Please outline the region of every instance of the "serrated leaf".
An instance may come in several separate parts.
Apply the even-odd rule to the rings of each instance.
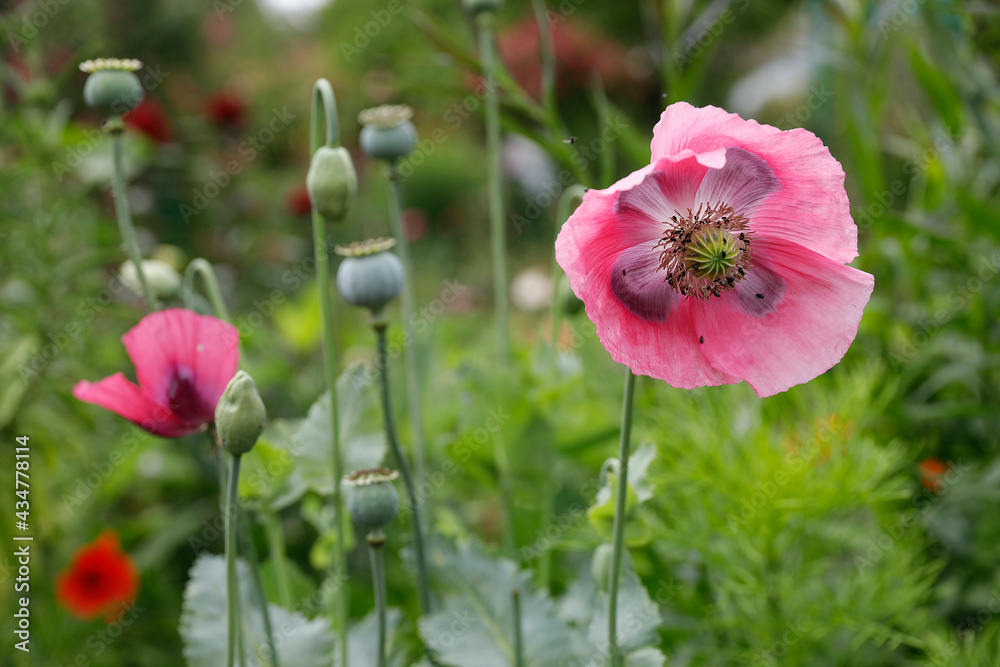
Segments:
[[[387,448],[378,393],[377,379],[363,363],[357,363],[345,370],[338,379],[337,387],[340,445],[343,462],[342,470],[345,474],[351,471],[376,467],[381,463]],[[328,391],[313,404],[294,437],[293,451],[300,465],[304,481],[309,488],[321,494],[327,495],[333,492],[330,395]]]
[[[364,666],[377,664],[377,614],[373,611],[359,622],[351,625],[348,634],[348,665]],[[410,667],[413,662],[399,634],[399,628],[403,620],[402,612],[396,608],[388,608],[386,616],[386,658],[388,667]],[[338,652],[334,662],[336,667],[340,665]]]
[[[529,572],[521,570],[512,562],[486,554],[478,547],[468,543],[454,547],[438,541],[430,549],[429,560],[440,588],[447,592],[442,610],[421,618],[419,629],[421,636],[442,664],[464,667],[507,667],[514,664],[513,629],[514,625],[512,591],[520,590],[524,667],[544,667],[561,663],[565,656],[573,654],[572,634],[568,624],[557,615],[555,604],[545,593],[532,590]]]
[[[278,419],[270,423],[252,450],[242,457],[242,464],[239,486],[241,501],[246,507],[267,512],[277,512],[299,500],[307,489],[300,466],[296,464],[293,442],[294,435],[299,427],[299,421]]]
[[[189,667],[216,667],[225,664],[227,630],[226,565],[224,557],[206,554],[199,557],[192,568],[185,592],[179,631],[184,643],[184,654]],[[278,657],[282,667],[329,667],[332,663],[334,639],[328,623],[321,618],[310,621],[298,613],[270,604],[268,608]],[[240,560],[237,565],[246,653],[249,661],[253,655],[257,664],[267,665],[268,649],[263,620],[258,608],[253,604],[254,596],[250,581],[250,574],[245,563]]]

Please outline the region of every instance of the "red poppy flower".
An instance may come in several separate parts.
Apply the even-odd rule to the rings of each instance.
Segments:
[[[138,105],[124,114],[122,118],[126,125],[140,132],[157,143],[166,143],[172,139],[172,129],[166,114],[161,105],[153,99],[144,98]]]
[[[137,568],[128,554],[120,550],[118,536],[111,530],[104,532],[90,544],[78,549],[66,569],[57,576],[56,591],[59,602],[76,617],[87,620],[103,615],[109,622],[114,619],[123,604],[130,604],[135,598],[140,583]]]
[[[842,168],[817,136],[803,129],[784,131],[715,108],[678,103],[667,107],[653,131],[651,164],[603,190],[589,190],[580,206],[563,226],[556,242],[556,257],[613,358],[639,374],[654,376],[682,389],[747,381],[759,396],[769,396],[811,379],[837,364],[851,344],[874,285],[873,276],[845,265],[857,255],[857,229],[851,217]]]
[[[238,127],[243,121],[246,108],[246,103],[234,93],[226,91],[208,97],[205,102],[205,112],[211,122],[224,128]]]
[[[298,217],[307,215],[312,211],[312,206],[307,187],[303,184],[288,191],[286,198],[286,204],[289,211],[292,215]]]
[[[119,373],[94,383],[81,380],[72,391],[76,398],[111,410],[155,435],[174,438],[197,432],[213,420],[216,406],[227,384],[237,371],[239,362],[238,341],[240,336],[234,326],[213,317],[200,315],[184,309],[170,309],[149,314],[121,338],[135,367],[138,386]]]
[[[928,458],[919,463],[919,471],[921,484],[930,491],[939,492],[943,490],[944,486],[943,482],[947,479],[951,471],[950,466],[945,462],[936,458]]]

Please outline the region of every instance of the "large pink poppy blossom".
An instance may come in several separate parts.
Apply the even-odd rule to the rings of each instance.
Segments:
[[[803,129],[784,131],[712,107],[698,108],[679,102],[666,108],[653,131],[651,164],[603,190],[590,190],[562,229],[556,242],[556,258],[614,360],[638,373],[662,379],[673,386],[688,389],[747,381],[759,396],[769,396],[811,379],[837,364],[851,344],[874,285],[873,276],[844,265],[857,256],[857,229],[850,215],[843,170],[818,137]]]
[[[238,332],[234,326],[213,317],[200,315],[184,309],[170,309],[149,314],[121,338],[135,367],[138,385],[132,383],[120,372],[95,383],[80,381],[72,391],[77,399],[98,405],[116,413],[155,435],[174,438],[197,432],[213,421],[216,406],[230,379],[235,375],[239,365]]]

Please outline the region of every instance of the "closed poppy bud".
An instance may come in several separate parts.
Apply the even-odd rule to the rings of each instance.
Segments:
[[[181,276],[174,267],[163,261],[152,259],[141,261],[144,275],[150,287],[156,296],[166,300],[172,298],[179,292],[182,285],[182,280]],[[128,260],[121,265],[120,276],[122,283],[137,295],[142,295],[142,289],[135,266],[131,260]]]
[[[254,446],[263,429],[266,418],[266,410],[252,377],[243,371],[238,371],[228,384],[216,408],[215,415],[215,425],[220,443],[230,454],[239,455],[246,453]]]
[[[595,550],[592,557],[591,572],[598,590],[606,591],[610,582],[610,575],[612,563],[613,547],[611,544],[601,544]]]
[[[399,506],[399,495],[393,483],[398,477],[398,472],[385,468],[356,471],[344,477],[343,483],[346,488],[346,501],[349,514],[355,523],[370,530],[377,530],[390,523],[396,516]]]
[[[349,153],[346,148],[324,146],[319,148],[313,156],[307,176],[307,190],[312,204],[323,217],[332,222],[342,220],[357,194],[358,186],[356,173]]]
[[[90,74],[85,84],[83,93],[84,99],[89,106],[102,112],[119,115],[135,107],[143,97],[143,86],[134,72],[142,67],[142,62],[132,59],[97,59],[86,61],[79,66],[81,70]]]
[[[404,270],[401,260],[393,253],[387,251],[395,245],[395,239],[387,238],[374,240],[337,247],[336,252],[345,258],[338,268],[336,280],[338,289],[345,300],[352,305],[368,308],[375,317],[381,313],[382,309],[400,293],[404,280]]]
[[[462,3],[465,8],[474,14],[486,11],[497,11],[502,5],[502,0],[463,0]]]
[[[383,105],[378,107],[364,110],[359,115],[359,120],[363,125],[360,135],[360,144],[365,153],[374,158],[387,160],[393,162],[409,154],[417,143],[417,131],[410,120],[414,111],[407,105]]]

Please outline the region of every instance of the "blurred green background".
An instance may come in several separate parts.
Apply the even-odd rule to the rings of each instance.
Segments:
[[[557,198],[569,181],[600,188],[648,162],[652,127],[666,103],[713,104],[782,128],[805,127],[820,136],[844,167],[861,249],[854,266],[874,274],[877,285],[853,347],[839,367],[808,384],[760,401],[746,385],[683,392],[650,380],[639,381],[635,444],[654,443],[656,453],[631,516],[634,567],[660,609],[659,646],[673,665],[1000,665],[1000,289],[1000,11],[995,2],[955,1],[548,0],[558,78],[552,97],[544,100],[538,24],[530,1],[509,0],[498,14],[503,89],[505,190],[513,288],[516,373],[495,373],[481,100],[472,21],[457,0],[338,1],[296,14],[251,0],[5,2],[0,130],[0,488],[12,489],[14,437],[31,437],[33,653],[14,652],[11,617],[1,619],[0,664],[182,665],[178,625],[187,575],[201,547],[220,554],[215,461],[205,438],[134,440],[126,421],[71,397],[74,382],[130,370],[119,337],[143,315],[142,304],[115,277],[123,258],[108,185],[110,159],[97,116],[83,106],[81,60],[103,56],[140,58],[147,101],[128,118],[127,151],[131,203],[145,253],[182,267],[199,255],[214,263],[243,340],[243,366],[256,378],[272,418],[301,418],[323,389],[306,178],[310,89],[317,77],[329,77],[338,95],[342,141],[353,153],[362,189],[348,220],[331,233],[344,243],[389,233],[383,169],[357,151],[358,111],[382,103],[410,104],[422,142],[404,165],[404,217],[417,265],[417,308],[433,306],[420,337],[429,471],[449,471],[427,501],[433,533],[447,538],[471,536],[545,578],[555,598],[589,576],[591,551],[606,538],[611,515],[594,505],[601,463],[615,452],[621,376],[582,313],[565,321],[555,365],[549,364],[551,267]],[[140,615],[117,639],[101,635],[105,623],[74,620],[55,600],[52,583],[73,552],[111,526],[141,568]],[[311,491],[279,513],[299,596],[310,596],[324,581],[332,537],[323,499]],[[372,358],[372,338],[362,313],[339,306],[338,339],[346,362]],[[416,603],[398,548],[390,553],[389,600],[413,618]],[[363,617],[372,605],[365,553],[352,550],[352,618]],[[0,609],[14,608],[12,548],[0,551]],[[470,446],[491,416],[501,415],[504,452]],[[406,525],[392,528],[390,543],[407,543]],[[250,537],[266,552],[266,531],[258,525]],[[9,545],[13,518],[3,517],[0,537]]]

